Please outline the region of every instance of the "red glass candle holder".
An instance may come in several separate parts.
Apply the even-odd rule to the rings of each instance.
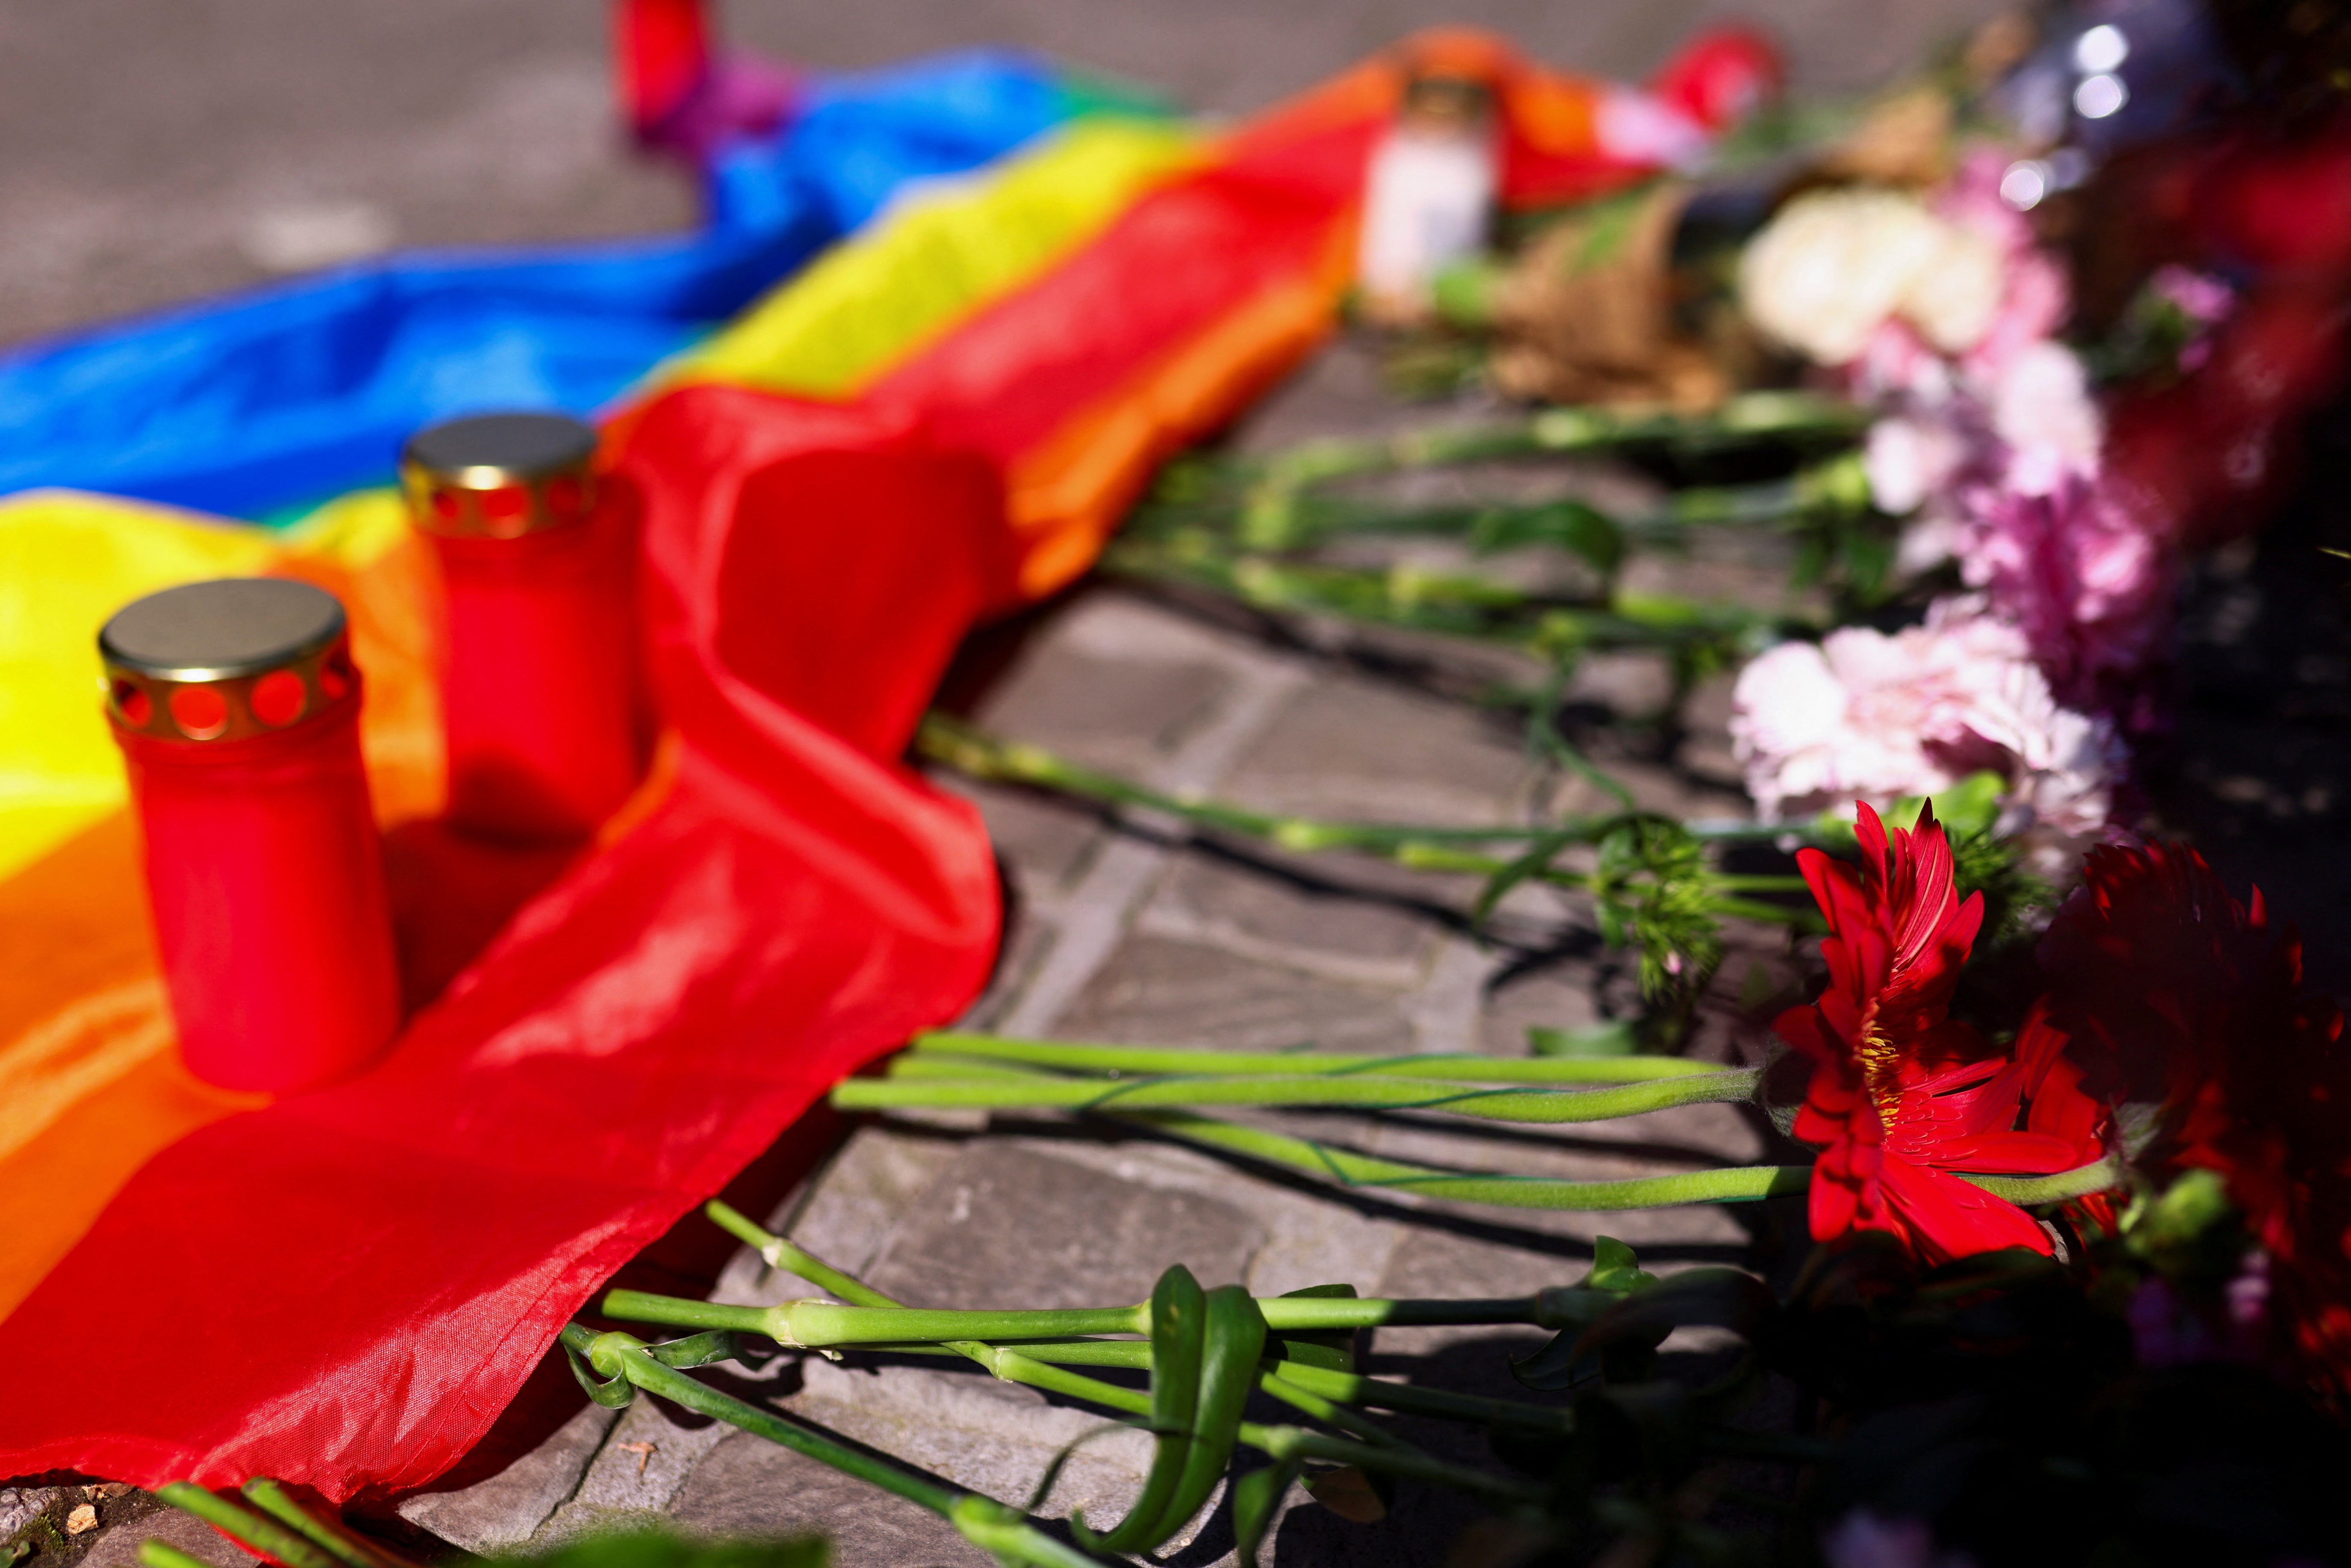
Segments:
[[[450,773],[449,820],[461,829],[504,837],[541,840],[584,839],[630,795],[643,769],[634,716],[635,639],[629,528],[619,507],[599,504],[592,428],[557,414],[493,414],[452,421],[417,433],[402,454],[402,481],[413,522],[433,541],[444,585],[443,695]]]
[[[361,684],[350,656],[343,609],[333,596],[308,584],[278,580],[227,580],[177,587],[132,602],[109,621],[99,636],[113,735],[124,752],[141,826],[152,915],[184,1061],[195,1076],[227,1088],[287,1092],[355,1072],[391,1043],[401,1020],[398,979],[381,854],[357,734]]]

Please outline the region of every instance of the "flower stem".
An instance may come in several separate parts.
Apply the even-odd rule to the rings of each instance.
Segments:
[[[601,1314],[624,1321],[758,1333],[789,1348],[824,1349],[914,1343],[1071,1342],[1092,1335],[1144,1335],[1151,1331],[1150,1303],[1101,1308],[999,1310],[920,1309],[895,1305],[853,1305],[810,1298],[766,1307],[730,1305],[613,1289],[598,1304]],[[1550,1328],[1565,1327],[1574,1309],[1554,1291],[1520,1297],[1447,1299],[1382,1299],[1280,1296],[1256,1300],[1270,1331],[1282,1333],[1344,1331],[1380,1327],[1524,1324]],[[1023,1343],[1009,1343],[998,1348],[1020,1354]]]
[[[1421,1387],[1284,1359],[1270,1362],[1267,1374],[1319,1396],[1361,1406],[1541,1431],[1563,1432],[1573,1430],[1573,1413],[1565,1409]],[[1088,1340],[1021,1342],[1017,1353],[1030,1361],[1056,1365],[1091,1365],[1148,1371],[1152,1363],[1150,1344],[1141,1340]],[[905,1354],[946,1353],[929,1344],[905,1343],[868,1346],[874,1353]]]
[[[1517,422],[1462,427],[1426,427],[1371,438],[1329,438],[1303,444],[1232,469],[1263,486],[1295,488],[1338,478],[1518,456],[1584,453],[1633,444],[1664,444],[1686,452],[1813,435],[1850,436],[1866,427],[1867,413],[1855,406],[1797,392],[1763,391],[1740,394],[1704,414],[1663,408],[1562,407],[1547,409]]]
[[[1330,1106],[1373,1110],[1437,1110],[1477,1119],[1541,1124],[1562,1124],[1608,1120],[1695,1103],[1750,1101],[1761,1080],[1760,1071],[1747,1068],[1590,1089],[1495,1088],[1418,1079],[1333,1074],[1154,1077],[1116,1082],[1000,1077],[955,1081],[852,1078],[836,1084],[831,1102],[837,1109],[857,1111],[912,1108],[1065,1109],[1081,1112],[1211,1105]]]
[[[1499,1058],[1457,1053],[1388,1056],[1280,1051],[1239,1052],[1025,1040],[944,1030],[915,1037],[913,1054],[988,1060],[1112,1075],[1183,1073],[1234,1075],[1264,1072],[1294,1076],[1315,1073],[1405,1078],[1431,1078],[1476,1082],[1553,1083],[1625,1082],[1698,1075],[1716,1071],[1710,1064],[1673,1056]]]
[[[245,1499],[266,1514],[297,1531],[350,1568],[414,1568],[405,1560],[341,1528],[337,1521],[318,1517],[303,1507],[275,1480],[256,1477],[240,1489]]]
[[[288,1568],[340,1568],[339,1559],[287,1526],[188,1481],[176,1481],[159,1488],[156,1495],[162,1500],[193,1515],[256,1552]]]
[[[976,1338],[937,1342],[935,1349],[974,1360],[998,1377],[1137,1415],[1150,1414],[1150,1399],[1144,1393],[1063,1371],[1056,1356],[1031,1355],[1028,1345],[998,1346]],[[714,1200],[705,1213],[777,1266],[871,1308],[905,1312],[888,1297],[782,1237],[766,1231],[727,1206]],[[1512,1499],[1525,1495],[1515,1484],[1430,1458],[1390,1435],[1373,1427],[1364,1434],[1369,1449],[1320,1448],[1313,1452]],[[1047,1347],[1079,1363],[1149,1369],[1151,1346],[1146,1341],[1072,1340]],[[1269,1428],[1244,1422],[1238,1430],[1241,1441],[1277,1456],[1308,1437],[1319,1445],[1330,1442],[1287,1427]],[[1543,1312],[1541,1296],[1523,1301],[1465,1303],[1471,1306]],[[1282,1360],[1259,1381],[1263,1386],[1290,1375],[1295,1364]],[[1361,1425],[1351,1414],[1334,1411],[1316,1417],[1351,1427]],[[1310,1402],[1322,1396],[1311,1381],[1297,1384]],[[1450,1303],[1386,1303],[1423,1311]],[[1351,1298],[1284,1298],[1280,1301],[1354,1300]],[[1278,1397],[1290,1398],[1289,1391],[1268,1387]],[[890,1347],[928,1351],[930,1344]]]
[[[148,1568],[212,1568],[211,1564],[160,1540],[148,1538],[140,1544],[137,1554],[139,1561]]]
[[[1598,842],[1628,821],[1625,814],[1575,819],[1540,827],[1438,828],[1415,825],[1328,821],[1261,812],[1224,802],[1185,800],[1073,763],[1037,747],[998,740],[935,711],[925,716],[914,742],[918,754],[974,779],[1042,788],[1102,804],[1160,812],[1196,827],[1234,832],[1300,852],[1346,849],[1380,856],[1405,868],[1497,877],[1520,862],[1467,846],[1535,842],[1547,862],[1524,871],[1525,879],[1597,894],[1603,891],[1591,874],[1560,869],[1547,860],[1573,845]],[[1709,913],[1810,929],[1818,924],[1811,908],[1764,904],[1732,895],[1744,891],[1802,891],[1800,878],[1708,873],[1718,892],[1706,904]],[[1710,826],[1710,837],[1753,838],[1761,828]]]
[[[2096,1162],[2047,1176],[2029,1177],[1956,1174],[1993,1195],[2019,1206],[2055,1203],[2106,1190],[2120,1185],[2124,1176],[2118,1158],[2110,1155]]]
[[[1263,1162],[1318,1175],[1345,1186],[1407,1191],[1428,1197],[1512,1207],[1584,1211],[1606,1211],[1699,1203],[1749,1202],[1802,1192],[1811,1184],[1810,1166],[1731,1167],[1612,1181],[1573,1181],[1501,1174],[1463,1173],[1373,1158],[1318,1142],[1181,1111],[1117,1112],[1115,1119]]]
[[[1000,740],[935,710],[924,716],[914,742],[918,754],[974,779],[1045,788],[1102,803],[1162,812],[1197,826],[1227,830],[1301,852],[1351,848],[1398,856],[1416,851],[1439,854],[1453,845],[1514,841],[1559,834],[1599,836],[1617,819],[1602,816],[1545,826],[1447,827],[1323,821],[1259,811],[1224,802],[1184,799],[1067,760],[1037,746]],[[1468,869],[1489,868],[1493,862],[1481,861]]]
[[[1037,1530],[1021,1513],[994,1500],[940,1485],[781,1415],[731,1397],[653,1359],[642,1343],[626,1334],[599,1333],[575,1322],[563,1329],[562,1343],[605,1377],[624,1376],[630,1384],[695,1412],[733,1425],[941,1515],[974,1543],[1007,1561],[1040,1568],[1100,1568],[1094,1558]]]
[[[762,1333],[788,1348],[823,1349],[920,1342],[1081,1342],[1087,1335],[1147,1335],[1151,1326],[1149,1303],[1102,1308],[995,1310],[922,1309],[896,1305],[852,1305],[811,1298],[763,1307],[699,1301],[615,1289],[601,1299],[600,1312],[624,1321]],[[1550,1291],[1522,1297],[1449,1299],[1379,1299],[1284,1296],[1257,1299],[1272,1333],[1345,1331],[1377,1327],[1527,1324],[1552,1328],[1565,1326],[1561,1312],[1572,1311]],[[1017,1353],[1024,1347],[1016,1343],[1004,1346]]]

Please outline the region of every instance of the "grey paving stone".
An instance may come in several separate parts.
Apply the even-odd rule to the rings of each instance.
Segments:
[[[1415,1049],[1416,1037],[1396,999],[1199,945],[1140,935],[1123,945],[1062,1017],[1057,1032],[1070,1038],[1171,1045],[1197,1044],[1238,1050],[1282,1049],[1310,1043],[1328,1050],[1399,1051]]]
[[[1681,712],[1687,733],[1677,759],[1684,768],[1727,797],[1740,799],[1741,804],[1727,814],[1736,814],[1748,809],[1743,802],[1743,770],[1732,749],[1729,733],[1736,676],[1726,672],[1695,686]]]
[[[1243,1280],[1265,1233],[1256,1218],[1231,1205],[1195,1194],[1149,1187],[1034,1151],[983,1141],[968,1148],[943,1172],[902,1223],[870,1281],[894,1298],[920,1306],[1045,1308],[1120,1304],[1144,1300],[1164,1269],[1180,1260],[1208,1287]]]
[[[1250,1217],[1264,1231],[1249,1261],[1245,1281],[1255,1295],[1274,1295],[1322,1283],[1347,1282],[1365,1290],[1380,1277],[1404,1230],[1395,1220],[1362,1212],[1332,1192],[1269,1182],[1216,1156],[1175,1142],[1111,1125],[1071,1124],[1062,1138],[991,1134],[1008,1144],[1102,1173],[1115,1181],[1176,1193],[1198,1195]],[[1163,1260],[1198,1264],[1170,1250]]]
[[[1115,593],[1083,594],[1049,622],[992,688],[974,715],[980,724],[1006,737],[1053,748],[1098,766],[1132,771],[1151,768],[1205,725],[1231,687],[1232,676],[1221,664],[1248,654],[1245,648],[1221,649],[1168,613]]]
[[[732,1433],[732,1427],[677,1410],[654,1398],[640,1396],[611,1425],[575,1488],[530,1535],[533,1545],[549,1545],[608,1529],[635,1526],[660,1519],[705,1455]]]
[[[679,1527],[705,1536],[778,1538],[821,1532],[831,1542],[833,1568],[929,1568],[948,1564],[987,1564],[991,1560],[965,1541],[947,1521],[922,1508],[761,1438],[738,1432],[716,1446],[676,1499],[670,1516]]]
[[[960,1143],[883,1125],[862,1128],[770,1225],[831,1264],[861,1276],[872,1271],[900,1224],[962,1152]],[[783,1274],[760,1281],[749,1294],[724,1290],[718,1299],[768,1304],[816,1292]],[[739,1272],[729,1269],[730,1282]]]
[[[1098,1524],[1123,1516],[1142,1489],[1153,1448],[1148,1437],[1092,1409],[1048,1399],[1030,1389],[997,1381],[976,1367],[874,1365],[858,1356],[841,1365],[811,1356],[799,1366],[802,1386],[783,1403],[791,1413],[845,1437],[874,1447],[914,1467],[1006,1502],[1023,1503],[1065,1450],[1069,1456],[1040,1512],[1054,1519],[1079,1511]]]
[[[585,1406],[536,1448],[496,1474],[457,1491],[419,1494],[402,1500],[396,1509],[402,1518],[469,1552],[486,1553],[521,1548],[554,1511],[571,1497],[614,1423],[616,1412],[591,1405]]]
[[[1291,879],[1196,855],[1180,858],[1140,916],[1139,929],[1147,934],[1270,959],[1326,977],[1400,990],[1417,982],[1437,936],[1425,914],[1352,894],[1350,873],[1364,869],[1360,863],[1311,866],[1313,881]]]
[[[1291,703],[1233,777],[1229,791],[1246,803],[1304,815],[1467,825],[1514,821],[1530,771],[1520,747],[1506,727],[1458,705],[1360,679],[1343,677],[1319,682]]]
[[[137,1552],[141,1543],[151,1539],[162,1541],[216,1568],[243,1568],[260,1560],[189,1513],[165,1506],[120,1524],[106,1525],[77,1563],[77,1568],[138,1568]]]
[[[1479,1049],[1489,1054],[1506,1056],[1530,1055],[1528,1030],[1538,1028],[1572,1030],[1590,1027],[1603,1021],[1593,995],[1593,976],[1589,967],[1580,963],[1535,971],[1512,977],[1484,991],[1479,1020]]]
[[[1664,654],[1633,651],[1592,653],[1582,660],[1562,695],[1569,703],[1596,703],[1620,716],[1644,720],[1653,719],[1664,714],[1673,700],[1671,664]]]

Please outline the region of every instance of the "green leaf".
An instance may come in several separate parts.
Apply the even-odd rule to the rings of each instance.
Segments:
[[[1946,824],[1947,831],[1953,839],[1968,838],[1990,832],[1996,822],[2006,785],[2000,774],[1988,770],[1977,770],[1935,798],[1938,818]]]
[[[2199,1167],[2183,1172],[2159,1194],[2143,1193],[2135,1199],[2120,1222],[2129,1252],[2167,1276],[2210,1283],[2226,1279],[2239,1265],[2248,1240],[2237,1208],[2220,1175]]]
[[[647,1353],[662,1364],[678,1369],[690,1369],[719,1362],[738,1359],[745,1348],[738,1334],[731,1330],[715,1330],[675,1340],[647,1345]]]
[[[1208,1320],[1207,1297],[1191,1271],[1177,1263],[1163,1273],[1153,1292],[1151,1338],[1153,1351],[1151,1428],[1155,1436],[1155,1454],[1143,1492],[1127,1516],[1112,1530],[1097,1537],[1074,1515],[1070,1522],[1081,1545],[1098,1552],[1123,1552],[1149,1550],[1165,1538],[1157,1527],[1186,1476],[1195,1448],[1195,1424],[1203,1391],[1202,1377]],[[1256,1356],[1252,1354],[1249,1373],[1254,1381]]]
[[[1614,260],[1632,235],[1641,214],[1652,197],[1654,184],[1646,183],[1627,191],[1598,198],[1585,204],[1571,221],[1582,224],[1585,231],[1566,261],[1565,273],[1572,277]]]
[[[1586,1332],[1590,1348],[1601,1348],[1619,1339],[1657,1343],[1677,1327],[1709,1326],[1729,1329],[1752,1341],[1778,1310],[1777,1299],[1761,1281],[1740,1270],[1719,1267],[1694,1269],[1660,1280],[1643,1275],[1646,1283],[1621,1295]]]
[[[1581,841],[1582,835],[1568,830],[1537,837],[1528,849],[1489,876],[1470,914],[1474,924],[1482,925],[1500,901],[1519,885],[1549,871],[1552,862],[1565,850]]]
[[[1604,1370],[1583,1343],[1587,1331],[1629,1294],[1656,1285],[1656,1277],[1640,1269],[1633,1248],[1615,1238],[1602,1236],[1595,1239],[1593,1264],[1586,1276],[1573,1288],[1546,1294],[1546,1304],[1555,1319],[1564,1318],[1565,1325],[1551,1343],[1531,1355],[1511,1362],[1512,1374],[1522,1385],[1544,1392],[1559,1392],[1589,1381]]]
[[[1636,1054],[1640,1046],[1632,1020],[1618,1019],[1565,1030],[1540,1026],[1527,1030],[1530,1050],[1535,1056],[1591,1058]]]
[[[598,1379],[580,1354],[567,1343],[563,1347],[567,1359],[575,1378],[594,1404],[604,1408],[626,1408],[633,1400],[636,1389],[625,1375],[617,1375],[608,1381]]]
[[[1298,1460],[1290,1459],[1261,1469],[1238,1479],[1232,1490],[1234,1528],[1237,1540],[1237,1558],[1242,1568],[1257,1568],[1257,1553],[1270,1529],[1281,1499],[1300,1472]]]
[[[1627,549],[1623,532],[1613,518],[1583,500],[1567,497],[1531,507],[1496,507],[1479,513],[1470,530],[1468,542],[1479,555],[1531,545],[1552,546],[1578,557],[1604,576],[1612,576],[1621,565]]]
[[[1262,1312],[1246,1286],[1229,1285],[1207,1293],[1206,1342],[1193,1427],[1193,1439],[1178,1488],[1159,1519],[1156,1533],[1145,1547],[1158,1546],[1186,1524],[1214,1491],[1230,1462],[1247,1401],[1257,1386],[1268,1328]]]
[[[1654,1284],[1657,1279],[1639,1268],[1635,1251],[1629,1245],[1614,1237],[1601,1236],[1595,1239],[1593,1265],[1582,1283],[1584,1288],[1610,1292],[1621,1296]]]

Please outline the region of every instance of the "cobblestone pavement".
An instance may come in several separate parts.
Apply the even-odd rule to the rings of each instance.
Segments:
[[[688,221],[682,185],[622,156],[610,128],[599,8],[576,0],[431,0],[320,14],[295,0],[88,0],[0,12],[0,340],[254,280],[301,251],[286,235],[350,248],[646,231]],[[1521,894],[1482,942],[1468,930],[1459,880],[1188,840],[1169,822],[1105,819],[1041,797],[942,780],[977,800],[1003,854],[1014,913],[998,976],[967,1022],[1013,1032],[1173,1044],[1519,1052],[1529,1025],[1575,1026],[1626,1007],[1632,977],[1558,903]],[[1325,1188],[1069,1120],[901,1120],[862,1126],[776,1214],[811,1249],[922,1305],[1046,1305],[1140,1300],[1168,1261],[1266,1293],[1341,1280],[1381,1294],[1501,1294],[1573,1280],[1604,1228],[1658,1267],[1754,1259],[1793,1217],[1777,1205],[1584,1218],[1482,1210]],[[959,706],[989,727],[1155,783],[1319,815],[1482,823],[1576,804],[1566,785],[1530,765],[1508,724],[1415,678],[1410,647],[1362,653],[1318,633],[1274,639],[1249,620],[1100,582],[974,643],[956,681]],[[941,1522],[768,1444],[643,1402],[619,1416],[564,1400],[559,1366],[520,1455],[494,1474],[404,1500],[381,1524],[423,1547],[512,1548],[657,1513],[699,1531],[828,1531],[845,1568],[979,1562]],[[2341,599],[2250,549],[2200,574],[2190,601],[2199,666],[2166,808],[2269,881],[2341,860]],[[1246,110],[1424,20],[1405,4],[1292,7],[1042,0],[843,7],[793,1],[734,7],[737,37],[820,64],[858,65],[964,41],[1026,44],[1160,83],[1210,109]],[[1094,1416],[962,1369],[810,1358],[729,1385],[961,1482],[1016,1501]],[[1464,1138],[1400,1118],[1346,1133],[1374,1153],[1593,1178],[1766,1156],[1770,1131],[1729,1107],[1699,1107],[1568,1136]],[[150,1534],[226,1568],[248,1559],[204,1528],[141,1494],[0,1485],[0,1541],[39,1543],[32,1567],[123,1568]],[[1988,5],[1805,0],[1766,9],[1790,36],[1802,84],[1864,83]],[[1479,0],[1458,14],[1515,32],[1554,59],[1637,75],[1712,4]],[[1282,1564],[1437,1563],[1474,1514],[1458,1500],[1405,1485],[1384,1523],[1352,1524],[1293,1494],[1275,1549]],[[1646,804],[1684,815],[1743,810],[1722,732],[1726,691],[1701,690],[1670,758],[1611,757]],[[1252,417],[1243,439],[1263,445],[1397,420],[1359,350],[1340,344]],[[1525,1333],[1384,1330],[1368,1346],[1373,1371],[1511,1394],[1503,1359]],[[1081,1448],[1046,1509],[1114,1517],[1139,1483],[1144,1445],[1130,1436]],[[1574,696],[1593,719],[1649,711],[1665,687],[1656,667],[1631,658],[1591,668]],[[1752,936],[1724,968],[1727,994],[1767,995],[1789,977],[1783,946]],[[768,1301],[808,1292],[738,1253],[717,1282],[720,1299]],[[2339,892],[2294,904],[2320,955],[2351,953]],[[1724,593],[1771,580],[1749,561],[1689,562],[1676,580]],[[1199,1568],[1229,1557],[1229,1526],[1214,1511],[1169,1561]],[[1483,1463],[1482,1438],[1405,1422],[1416,1441]],[[1698,1049],[1730,1060],[1751,1046],[1717,1017]]]

